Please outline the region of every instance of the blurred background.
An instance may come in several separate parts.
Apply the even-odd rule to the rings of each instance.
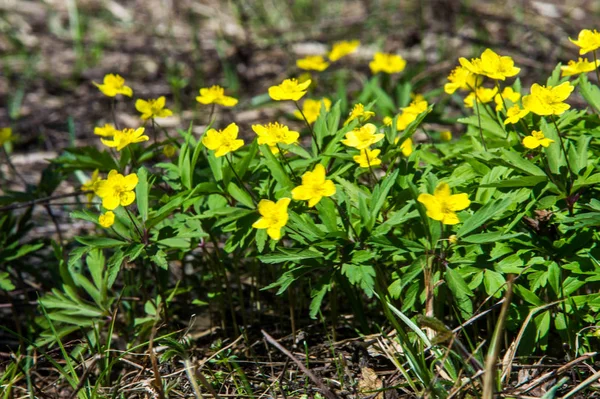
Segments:
[[[267,87],[287,77],[299,75],[294,60],[305,55],[325,53],[332,41],[358,38],[362,44],[359,52],[346,59],[344,67],[350,67],[349,91],[370,77],[368,62],[375,51],[397,52],[407,59],[413,86],[425,91],[440,87],[460,56],[477,56],[487,46],[502,54],[511,55],[522,69],[523,88],[534,79],[545,79],[558,62],[576,58],[578,53],[567,37],[575,37],[580,29],[597,27],[600,4],[597,0],[509,0],[503,1],[415,0],[356,0],[352,1],[290,0],[0,0],[0,126],[11,126],[20,139],[15,145],[15,163],[32,166],[55,156],[66,146],[98,142],[92,133],[94,127],[108,119],[106,101],[93,84],[108,73],[120,73],[134,90],[136,98],[154,98],[163,94],[178,116],[170,119],[170,127],[187,127],[190,121],[204,120],[194,99],[201,87],[219,83],[242,101],[234,111],[226,111],[226,119],[245,126],[264,118],[270,112],[265,95]],[[133,104],[119,104],[118,118],[132,125],[139,123]]]

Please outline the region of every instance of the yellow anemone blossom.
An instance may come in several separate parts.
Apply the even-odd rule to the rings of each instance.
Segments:
[[[284,144],[289,145],[297,142],[300,135],[299,132],[294,131],[290,131],[288,126],[276,122],[274,123],[270,123],[266,125],[252,125],[252,130],[258,135],[258,144],[261,145],[265,144],[269,146],[273,154],[279,153],[278,144]]]
[[[119,94],[130,97],[132,96],[133,92],[131,88],[125,85],[125,80],[120,75],[116,74],[108,74],[104,76],[103,83],[101,84],[94,82],[93,83],[103,94],[109,97],[114,97]]]
[[[274,86],[269,87],[268,92],[270,96],[273,100],[279,101],[288,100],[297,101],[301,98],[306,94],[307,90],[311,83],[311,80],[309,79],[301,83],[299,83],[297,79],[285,79],[281,84]]]
[[[340,59],[345,56],[350,54],[356,51],[360,43],[357,39],[352,41],[343,41],[335,42],[332,47],[331,51],[329,52],[328,57],[330,61],[334,62]]]
[[[418,116],[418,115],[427,110],[428,104],[426,100],[422,99],[418,99],[411,102],[408,106],[401,109],[402,112],[400,116],[398,117],[396,127],[398,131],[405,130],[407,126],[415,120]]]
[[[595,30],[584,29],[580,31],[577,41],[570,38],[568,39],[573,43],[580,48],[580,55],[583,55],[589,52],[594,51],[600,47],[600,32]]]
[[[141,114],[141,118],[145,120],[153,118],[161,118],[171,116],[173,112],[165,107],[166,100],[164,96],[162,96],[156,99],[150,99],[146,101],[141,99],[136,100],[135,107]]]
[[[545,138],[544,134],[540,131],[532,131],[530,136],[526,136],[523,140],[523,144],[526,148],[530,149],[534,149],[540,146],[547,148],[550,144],[554,142],[554,140],[547,138]]]
[[[478,87],[475,92],[471,92],[464,100],[464,103],[467,108],[473,108],[475,104],[475,98],[480,103],[488,103],[492,101],[496,95],[498,91],[496,87],[492,88]]]
[[[356,128],[349,132],[345,134],[345,139],[340,141],[347,146],[359,149],[360,150],[365,149],[378,142],[384,138],[385,134],[377,134],[377,127],[370,123],[368,123],[361,127]]]
[[[209,88],[202,88],[198,91],[200,95],[196,97],[196,101],[204,105],[213,104],[229,107],[235,106],[239,102],[236,98],[224,95],[224,88],[218,85],[214,85]]]
[[[138,143],[148,141],[149,137],[146,135],[144,135],[145,128],[141,127],[137,129],[128,128],[121,130],[115,130],[112,140],[109,140],[101,138],[102,143],[108,147],[115,148],[120,151],[126,147],[130,144]]]
[[[174,156],[176,152],[176,148],[175,146],[171,144],[168,144],[163,147],[163,154],[168,158],[170,158]]]
[[[361,124],[365,122],[375,115],[375,113],[371,111],[366,111],[364,105],[360,103],[355,104],[348,117],[344,124],[346,125],[357,118]]]
[[[384,125],[388,127],[392,125],[393,121],[393,118],[389,116],[385,116],[382,121]]]
[[[89,203],[90,203],[94,197],[98,184],[101,180],[99,176],[99,171],[97,168],[92,174],[91,179],[89,180],[81,186],[81,190],[88,193],[86,195],[87,201]]]
[[[570,95],[574,88],[569,82],[565,82],[555,87],[551,86],[544,86],[537,84],[533,84],[530,91],[530,95],[524,96],[522,101],[524,108],[535,114],[543,116],[546,115],[560,115],[570,108],[570,105],[564,102]]]
[[[276,202],[264,199],[259,202],[258,207],[258,211],[261,216],[262,217],[253,223],[252,227],[259,229],[267,229],[267,234],[273,239],[278,241],[281,237],[281,229],[286,225],[289,218],[288,211],[288,207],[291,200],[290,198],[282,198]]]
[[[507,118],[504,122],[505,125],[511,123],[511,124],[515,124],[529,113],[529,110],[525,109],[521,109],[519,105],[515,104],[507,110]]]
[[[405,68],[406,62],[400,55],[377,52],[374,56],[373,60],[368,64],[373,74],[381,72],[388,74],[392,74],[402,72]]]
[[[244,141],[237,138],[239,131],[239,127],[234,123],[232,123],[222,130],[210,129],[203,135],[202,142],[204,146],[210,150],[215,151],[215,157],[221,157],[231,152],[235,151],[244,145]]]
[[[363,168],[367,168],[379,165],[383,162],[378,157],[381,151],[380,149],[371,150],[367,148],[360,151],[360,155],[353,156],[354,161],[359,164],[359,166]]]
[[[331,107],[331,100],[327,98],[322,98],[324,99],[318,100],[308,99],[304,100],[302,108],[302,114],[299,110],[296,110],[293,115],[299,119],[303,119],[303,113],[308,123],[314,123],[317,119],[320,114],[322,104],[324,106],[326,111],[329,111]]]
[[[472,73],[489,77],[489,78],[499,80],[504,80],[508,77],[516,76],[520,72],[520,68],[515,67],[513,59],[508,56],[501,56],[488,48],[482,54],[480,58],[473,59],[470,61],[465,58],[460,58],[459,61],[461,65]]]
[[[474,74],[467,69],[461,66],[458,66],[454,69],[453,69],[448,77],[449,83],[444,84],[444,91],[448,94],[453,94],[457,90],[471,90],[478,86],[478,82],[477,75]]]
[[[413,151],[413,142],[411,138],[407,138],[407,139],[403,141],[399,148],[400,148],[401,152],[403,156],[407,157],[411,155]],[[396,137],[394,141],[394,145],[398,143],[400,138]]]
[[[328,68],[329,64],[320,54],[315,56],[308,56],[304,58],[297,60],[296,63],[297,67],[304,70],[309,70],[322,71]]]
[[[451,131],[444,131],[440,132],[440,139],[443,141],[451,141],[453,136],[452,135]]]
[[[117,130],[112,124],[107,123],[102,127],[95,127],[94,130],[94,134],[99,136],[106,137],[110,137],[114,136],[114,135]]]
[[[326,180],[326,174],[325,167],[321,164],[317,164],[313,171],[306,172],[302,177],[302,184],[292,190],[292,198],[295,200],[304,200],[309,201],[307,206],[313,207],[324,197],[328,197],[334,195],[336,191],[334,183],[330,180]]]
[[[5,127],[7,128],[0,128],[0,146],[2,146],[6,143],[13,140],[14,138],[12,133],[12,129],[9,127]]]
[[[501,111],[504,107],[504,100],[508,100],[512,102],[512,103],[516,103],[521,97],[520,93],[513,90],[512,87],[505,87],[501,93],[496,95],[494,98],[496,105],[496,111]]]
[[[454,225],[459,223],[459,220],[455,212],[465,209],[471,204],[467,194],[464,193],[452,195],[449,185],[446,183],[440,183],[436,188],[433,195],[424,193],[419,195],[418,200],[421,203],[425,206],[427,215],[434,220],[440,221],[446,225]]]
[[[595,70],[600,64],[600,59],[590,63],[587,58],[582,59],[581,57],[576,61],[570,60],[567,66],[561,66],[561,76],[564,77],[571,76],[582,73],[590,72]]]
[[[98,219],[99,224],[103,227],[105,228],[109,228],[113,225],[115,220],[115,216],[114,212],[110,211],[108,211],[105,213],[100,215]]]
[[[102,200],[102,206],[108,210],[115,210],[119,205],[123,206],[127,206],[133,203],[135,199],[135,194],[134,190],[138,182],[138,176],[134,173],[124,176],[115,170],[111,170],[108,175],[106,180],[102,180],[97,183],[96,193]]]

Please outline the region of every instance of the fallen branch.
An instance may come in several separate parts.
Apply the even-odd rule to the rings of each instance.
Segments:
[[[321,391],[323,395],[329,399],[339,399],[337,395],[330,391],[321,380],[317,378],[314,374],[303,365],[302,362],[295,358],[291,352],[290,352],[280,344],[272,337],[268,333],[261,329],[261,332],[265,338],[270,344],[274,346],[280,351],[291,359],[298,367],[301,371],[313,381]]]

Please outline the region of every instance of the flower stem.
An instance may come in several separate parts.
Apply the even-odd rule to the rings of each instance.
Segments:
[[[597,79],[597,84],[600,85],[600,73],[598,70],[597,61],[597,57],[596,50],[593,50],[594,63],[595,67],[595,71]]]
[[[257,201],[254,195],[254,193],[247,188],[237,173],[229,157],[225,156],[225,158],[229,165],[234,175],[238,182],[242,187],[251,197],[254,204],[256,204]]]
[[[320,153],[321,152],[315,133],[312,126],[308,121],[305,115],[299,105],[297,101],[293,101],[296,107],[302,116],[306,124],[309,128],[318,153]]]
[[[276,143],[276,146],[279,151],[284,162],[288,167],[295,181],[297,182],[299,181],[298,177],[295,172],[292,168],[288,161],[279,145],[279,143]]]
[[[144,236],[139,228],[137,224],[133,218],[130,212],[127,208],[128,207],[124,207],[125,210],[129,218],[134,226],[136,230],[139,235],[142,242],[145,241]]]
[[[114,125],[117,130],[120,130],[118,124],[116,116],[116,97],[113,97],[111,101],[111,113]]]
[[[378,183],[378,180],[372,168],[370,160],[368,154],[368,148],[367,148],[363,151],[365,151],[365,157],[367,161],[368,167],[372,177],[373,177],[375,185],[376,184]]]
[[[568,188],[567,191],[567,195],[569,195],[573,184],[573,173],[574,173],[572,169],[569,161],[568,154],[565,147],[561,132],[558,126],[554,117],[554,115],[550,115],[552,121],[557,132],[562,150],[564,154],[566,163],[568,168],[569,182]]]
[[[481,118],[479,107],[479,99],[477,95],[476,90],[470,86],[468,87],[472,90],[475,95],[475,103],[478,119],[478,123],[480,135],[480,138],[485,151],[487,151],[487,147],[484,138],[482,129]]]

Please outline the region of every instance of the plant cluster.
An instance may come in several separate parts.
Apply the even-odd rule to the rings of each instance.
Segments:
[[[296,111],[242,130],[236,123],[215,118],[216,107],[235,107],[239,101],[218,85],[200,89],[197,99],[209,122],[200,138],[190,129],[170,133],[160,122],[172,115],[165,98],[135,100],[141,126],[119,127],[114,116],[115,102],[135,95],[122,76],[109,74],[97,87],[107,98],[107,122],[94,129],[100,145],[70,148],[54,161],[37,188],[26,195],[7,193],[2,199],[6,209],[0,217],[0,289],[10,291],[23,276],[21,268],[45,243],[26,241],[34,201],[52,194],[60,182],[82,172],[90,176],[75,194],[87,194],[87,203],[70,215],[98,226],[73,241],[53,243],[59,282],[39,298],[40,313],[31,328],[39,332],[34,345],[56,344],[76,333],[86,338],[72,357],[93,349],[106,354],[115,327],[127,332],[129,350],[151,334],[158,320],[175,323],[173,308],[186,301],[201,307],[213,303],[238,332],[247,327],[228,306],[236,286],[243,299],[241,276],[255,282],[256,289],[309,296],[307,315],[317,319],[328,308],[335,324],[340,310],[353,313],[353,326],[364,334],[375,329],[367,309],[378,308],[396,330],[403,350],[398,353],[398,366],[416,392],[430,391],[445,398],[463,368],[469,376],[480,370],[459,349],[448,349],[449,329],[462,325],[474,358],[483,364],[486,354],[498,355],[498,341],[490,339],[492,330],[505,337],[513,357],[549,351],[554,355],[576,357],[597,347],[600,314],[598,234],[600,203],[595,197],[599,186],[600,88],[586,77],[592,71],[598,77],[600,33],[584,29],[573,42],[586,57],[558,66],[546,81],[523,90],[513,58],[486,49],[477,59],[460,58],[442,90],[420,93],[401,75],[408,63],[397,54],[376,53],[369,65],[372,75],[359,93],[336,92],[327,86],[330,65],[340,63],[360,46],[357,41],[335,43],[326,56],[312,55],[296,61],[303,74],[268,88],[271,101],[287,104]],[[450,378],[430,378],[431,354]],[[0,142],[9,161],[11,129],[1,129]],[[453,121],[448,102],[458,104],[468,115]],[[200,267],[204,275],[190,283],[187,266]],[[570,104],[577,95],[588,107],[577,109]],[[256,284],[265,274],[271,278],[270,284]],[[180,265],[177,278],[173,276],[174,264]],[[489,340],[485,347],[477,347],[482,338]],[[18,204],[29,211],[17,214]],[[141,299],[142,313],[133,298]]]

